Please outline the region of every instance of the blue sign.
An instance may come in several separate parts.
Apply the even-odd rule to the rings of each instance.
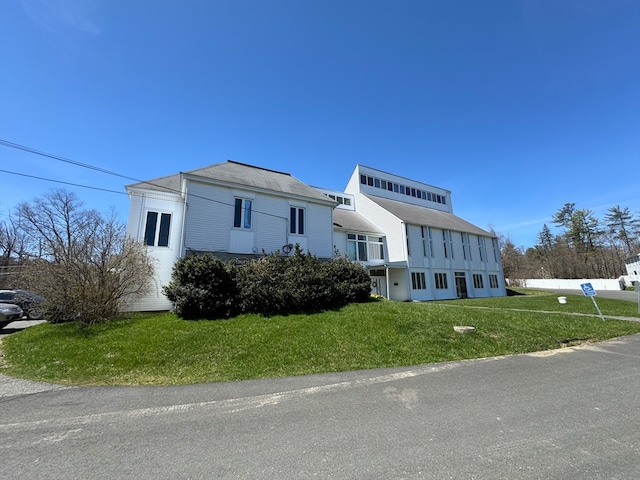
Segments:
[[[596,291],[591,284],[592,283],[586,283],[584,284],[580,284],[580,286],[583,292],[584,296],[588,297],[592,297],[597,295]]]

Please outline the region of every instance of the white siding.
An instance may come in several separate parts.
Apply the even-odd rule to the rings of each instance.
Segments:
[[[256,213],[255,218],[255,224],[257,233],[256,242],[256,247],[259,254],[263,252],[270,253],[277,251],[282,251],[283,246],[287,244],[288,220],[289,215],[288,204],[285,198],[268,195],[260,195],[259,201],[260,207],[260,211],[272,213],[269,215]]]
[[[185,224],[185,237],[184,242],[185,250],[206,251],[229,251],[229,231],[233,225],[234,197],[232,189],[213,186],[195,182],[188,182],[187,209]]]
[[[332,208],[327,206],[314,204],[308,204],[306,211],[307,216],[306,223],[307,249],[310,253],[320,258],[333,258],[333,223]]]
[[[399,219],[363,195],[358,194],[356,197],[356,211],[379,228],[381,232],[385,232],[388,250],[388,262],[407,261],[404,225]]]
[[[334,231],[333,238],[333,242],[334,246],[337,251],[339,256],[347,256],[347,233],[343,231]]]
[[[165,247],[148,246],[147,250],[154,263],[155,271],[153,277],[149,280],[151,284],[151,289],[148,295],[129,307],[133,310],[140,311],[146,311],[167,310],[171,308],[171,304],[162,293],[162,286],[168,284],[171,278],[172,269],[175,262],[181,255],[181,240],[183,221],[183,213],[184,207],[180,195],[168,195],[155,192],[140,190],[134,190],[136,194],[130,196],[131,200],[127,231],[129,236],[139,241],[143,241],[147,212],[152,211],[171,214],[171,219],[169,237],[169,245]]]

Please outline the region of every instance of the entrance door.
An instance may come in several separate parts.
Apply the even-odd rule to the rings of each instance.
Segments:
[[[466,277],[464,272],[455,272],[455,279],[457,298],[468,298],[468,295],[466,281]]]

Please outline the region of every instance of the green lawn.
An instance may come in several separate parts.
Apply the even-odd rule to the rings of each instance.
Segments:
[[[622,321],[544,312],[553,311],[596,314],[591,300],[569,295],[567,305],[559,304],[555,295],[528,295],[486,299],[417,303],[377,301],[313,315],[272,316],[246,315],[223,321],[183,321],[171,314],[142,314],[100,325],[82,327],[76,324],[41,324],[6,337],[2,345],[5,356],[0,373],[29,379],[75,385],[150,385],[198,383],[285,376],[397,366],[405,366],[544,350],[640,333],[640,322]],[[598,298],[603,315],[638,317],[636,303]],[[472,325],[478,329],[475,333],[461,335],[452,331],[454,325]],[[468,308],[463,305],[491,308]]]

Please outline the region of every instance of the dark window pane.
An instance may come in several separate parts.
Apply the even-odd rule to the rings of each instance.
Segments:
[[[155,246],[155,236],[158,212],[148,212],[145,230],[144,243],[149,246]]]
[[[290,233],[294,234],[295,232],[296,234],[296,208],[292,207],[290,209]]]
[[[298,212],[298,233],[301,235],[305,234],[304,233],[304,209],[299,209]]]
[[[162,213],[161,216],[159,235],[158,242],[158,246],[162,246],[164,247],[168,246],[170,226],[171,214]]]
[[[234,227],[238,228],[241,226],[242,206],[242,199],[235,199],[234,223]]]

